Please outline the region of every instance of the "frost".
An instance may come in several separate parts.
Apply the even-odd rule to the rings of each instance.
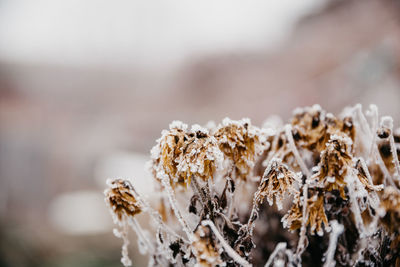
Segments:
[[[178,121],[176,120],[172,122],[169,126],[170,129],[179,129],[185,131],[188,129],[188,125],[182,122],[183,121]]]

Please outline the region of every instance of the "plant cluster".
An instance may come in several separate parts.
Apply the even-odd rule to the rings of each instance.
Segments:
[[[256,127],[247,119],[236,121],[226,118],[219,125],[206,128],[194,124],[190,129],[186,124],[176,121],[170,124],[169,130],[164,130],[151,152],[150,170],[156,182],[157,199],[152,201],[152,205],[136,191],[128,180],[119,179],[109,180],[109,187],[105,192],[106,200],[118,228],[114,233],[123,239],[122,263],[128,267],[131,263],[128,254],[128,229],[132,228],[136,232],[141,252],[149,254],[149,266],[370,266],[400,266],[400,132],[394,130],[392,117],[379,118],[377,107],[372,104],[364,115],[360,104],[346,109],[337,117],[315,106],[295,110],[291,121],[285,125],[266,123],[264,127]],[[136,218],[147,213],[153,223],[144,230]]]

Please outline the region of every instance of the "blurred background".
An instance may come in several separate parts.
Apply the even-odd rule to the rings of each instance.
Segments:
[[[155,141],[172,120],[203,124],[213,119],[217,123],[227,116],[233,119],[249,118],[258,126],[270,115],[276,114],[286,121],[294,108],[318,103],[325,109],[338,114],[345,106],[361,103],[366,107],[371,103],[377,104],[381,115],[392,115],[398,127],[400,118],[400,2],[393,0],[274,0],[264,1],[214,0],[192,1],[169,0],[159,1],[121,0],[114,1],[98,0],[79,1],[75,0],[0,0],[0,266],[120,266],[120,248],[122,241],[113,236],[111,218],[104,204],[103,193],[106,178],[115,177],[132,178],[136,186],[146,194],[152,193],[151,178],[143,169]],[[135,266],[146,266],[146,259],[136,253],[135,245],[132,241],[131,252]]]

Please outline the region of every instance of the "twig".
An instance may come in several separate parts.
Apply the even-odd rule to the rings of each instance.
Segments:
[[[330,267],[335,266],[334,255],[336,250],[338,237],[342,233],[344,229],[343,225],[339,224],[336,220],[332,220],[334,221],[331,221],[331,225],[332,229],[329,240],[329,245],[326,254],[326,261],[324,265],[324,267]]]
[[[271,266],[273,260],[280,251],[285,250],[286,250],[287,245],[286,242],[281,242],[277,244],[274,250],[271,254],[268,260],[264,266],[264,267],[268,267]]]
[[[248,267],[252,266],[251,264],[244,259],[227,243],[226,242],[212,221],[208,220],[205,220],[201,222],[203,226],[209,226],[214,233],[217,238],[218,239],[225,250],[225,251],[234,261],[238,263],[242,266]]]

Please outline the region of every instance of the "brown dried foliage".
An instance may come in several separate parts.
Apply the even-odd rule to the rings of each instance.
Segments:
[[[253,132],[256,131],[255,127],[251,125],[249,121],[242,120],[244,121],[238,121],[226,123],[218,129],[214,135],[218,142],[220,150],[224,153],[224,155],[232,161],[237,175],[240,179],[245,180],[250,173],[254,165],[255,159],[257,155],[256,146],[261,145],[261,141],[258,135]]]
[[[276,202],[278,205],[278,209],[281,209],[283,200],[286,194],[296,195],[298,192],[297,186],[298,187],[297,183],[299,179],[295,173],[288,169],[288,167],[279,161],[273,161],[270,167],[266,170],[256,193],[255,194],[255,200],[258,206],[263,202],[266,197],[271,206],[275,197]]]
[[[112,181],[109,189],[105,192],[106,196],[106,200],[112,209],[114,213],[117,217],[119,221],[123,221],[122,220],[124,216],[133,216],[141,212],[142,210],[140,206],[134,196],[132,192],[133,188],[129,181],[120,179]]]
[[[159,157],[153,160],[153,171],[155,175],[160,168],[170,177],[170,181],[172,185],[180,185],[185,186],[189,185],[193,176],[195,176],[205,180],[212,178],[216,169],[215,162],[215,158],[210,159],[209,154],[214,152],[217,147],[215,140],[207,133],[201,131],[193,132],[178,128],[172,128],[159,140],[159,144],[160,153]],[[190,167],[192,166],[196,166],[196,168]]]

